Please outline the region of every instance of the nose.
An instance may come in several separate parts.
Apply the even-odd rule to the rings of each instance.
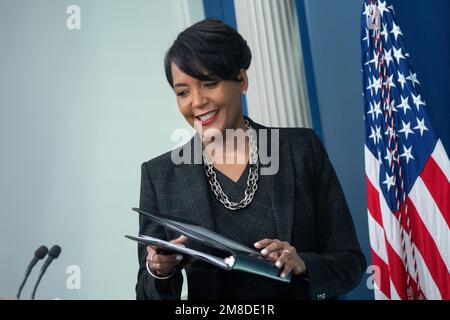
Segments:
[[[192,91],[192,107],[195,108],[200,108],[204,106],[206,104],[207,100],[206,96],[198,89]]]

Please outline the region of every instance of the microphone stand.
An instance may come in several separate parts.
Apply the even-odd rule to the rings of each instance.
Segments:
[[[35,298],[36,291],[39,284],[41,280],[44,273],[44,272],[41,271],[35,284],[31,295],[31,300],[34,300]]]

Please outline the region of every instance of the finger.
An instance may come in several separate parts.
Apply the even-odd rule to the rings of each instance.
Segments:
[[[266,257],[270,260],[268,261],[272,261],[274,262],[278,260],[281,254],[280,253],[276,251],[277,252],[272,252]]]
[[[271,239],[265,238],[267,239],[263,239],[255,243],[254,246],[257,248],[263,248],[265,247],[274,241],[275,241],[275,239]]]
[[[296,264],[292,270],[293,273],[297,275],[303,272],[304,270],[299,266],[297,265]]]
[[[181,235],[181,236],[177,238],[170,241],[171,243],[184,245],[185,244],[188,242],[189,238],[183,235]]]
[[[152,260],[148,259],[147,258],[147,263],[150,269],[160,271],[162,270],[169,269],[174,269],[179,263],[179,261],[171,262],[156,262]]]
[[[161,265],[165,265],[169,264],[173,265],[176,264],[182,260],[182,258],[178,258],[181,260],[177,260],[176,258],[168,260],[163,260],[157,255],[154,256],[147,260],[153,265],[157,265],[155,264]]]
[[[172,263],[161,263],[149,262],[149,267],[153,270],[161,271],[166,270],[171,270],[175,268],[178,264],[178,262]]]
[[[261,252],[264,255],[268,255],[272,252],[280,250],[280,251],[285,248],[286,244],[281,242],[278,240],[276,240],[264,248]]]
[[[174,271],[174,267],[170,267],[172,268],[166,268],[158,270],[157,271],[157,275],[161,276],[165,276],[170,274]]]
[[[147,246],[147,253],[150,254],[156,251],[156,247],[148,245]]]
[[[275,263],[275,265],[276,267],[281,269],[284,266],[286,262],[292,258],[290,253],[286,251],[283,251]]]
[[[294,268],[295,264],[294,260],[292,259],[290,259],[290,260],[286,262],[282,271],[280,275],[283,278],[285,278],[290,271]]]
[[[155,254],[152,259],[152,262],[155,263],[175,263],[180,261],[183,260],[183,256],[179,254],[173,254],[167,255]]]
[[[152,272],[160,276],[164,276],[169,274],[174,271],[173,270],[177,266],[172,264],[168,265],[165,265],[163,266],[159,264],[152,265],[149,261],[148,263],[148,266],[151,271],[152,269]]]

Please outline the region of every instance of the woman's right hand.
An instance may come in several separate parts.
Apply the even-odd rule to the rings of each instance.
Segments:
[[[157,253],[157,247],[148,245],[147,248],[147,264],[150,270],[158,276],[164,277],[170,275],[182,260],[184,255],[178,254],[172,254],[166,255]],[[170,241],[172,243],[184,246],[187,243],[188,239],[186,236],[182,235],[177,238]]]

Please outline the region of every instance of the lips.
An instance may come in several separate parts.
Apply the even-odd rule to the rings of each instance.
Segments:
[[[204,126],[208,125],[212,123],[217,119],[219,111],[218,110],[215,110],[208,112],[196,117],[202,124]]]

